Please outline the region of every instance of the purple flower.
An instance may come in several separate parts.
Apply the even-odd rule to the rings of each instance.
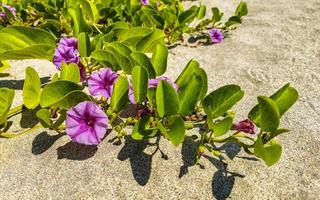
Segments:
[[[150,89],[151,88],[156,88],[161,80],[164,80],[168,82],[177,92],[178,90],[179,89],[177,84],[176,84],[170,79],[168,77],[162,76],[163,77],[159,77],[155,79],[150,79],[148,83]]]
[[[154,112],[154,111],[147,107],[142,107],[144,108],[138,108],[137,113],[137,117],[139,117],[139,118],[146,115],[153,114]]]
[[[66,131],[67,135],[71,138],[73,142],[82,144],[91,145],[98,145],[101,141],[104,136],[105,136],[108,125],[108,120],[107,116],[103,110],[94,103],[89,101],[85,101],[80,103],[67,111],[66,126]]]
[[[211,42],[215,44],[220,43],[224,38],[223,33],[218,29],[214,29],[216,28],[212,29],[209,31],[210,39],[211,37]]]
[[[112,92],[113,90],[113,86],[115,82],[118,77],[118,75],[115,71],[114,73],[111,68],[104,68],[98,72],[92,73],[92,74],[88,80],[89,91],[91,95],[95,95],[93,96],[99,95],[103,96],[107,98],[111,97]]]
[[[16,15],[16,9],[13,7],[9,5],[3,4],[2,5],[3,7],[9,10],[12,14],[12,15]]]
[[[2,7],[6,8],[7,9],[11,12],[12,15],[16,16],[16,9],[13,7],[9,5],[3,4],[2,3]],[[8,21],[8,18],[5,12],[0,12],[0,16],[3,20]]]
[[[236,124],[235,123],[232,127],[232,129],[246,133],[253,134],[255,134],[255,130],[254,132],[255,127],[254,123],[248,119],[241,121]]]
[[[141,0],[141,4],[144,5],[148,5],[149,4],[149,0]]]
[[[3,20],[7,21],[8,20],[7,16],[5,12],[0,12],[0,16]]]
[[[136,103],[135,100],[133,88],[131,79],[130,81],[129,88],[129,99],[132,104],[135,104]]]
[[[77,40],[74,38],[73,37],[69,38],[63,37],[60,41],[57,48],[56,48],[53,60],[53,62],[57,67],[60,71],[61,67],[61,65],[63,61],[68,64],[70,63],[74,63],[78,64],[80,60],[79,54],[77,48]]]

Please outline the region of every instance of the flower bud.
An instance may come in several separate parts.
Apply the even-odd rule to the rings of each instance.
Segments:
[[[255,134],[255,130],[254,132],[255,127],[254,123],[248,119],[241,121],[236,124],[233,125],[232,128],[234,130],[240,131],[245,133],[254,134]]]

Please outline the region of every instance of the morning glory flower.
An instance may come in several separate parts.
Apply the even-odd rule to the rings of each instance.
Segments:
[[[60,71],[62,62],[64,62],[67,64],[71,63],[75,63],[78,64],[80,60],[79,54],[77,48],[77,40],[74,38],[73,37],[69,38],[63,37],[60,41],[57,48],[56,48],[53,60],[53,62],[57,67]]]
[[[118,75],[115,71],[114,73],[111,68],[105,68],[97,72],[92,73],[88,81],[89,90],[90,94],[95,96],[99,95],[103,96],[107,98],[110,98],[112,94],[113,88],[113,86],[115,82],[118,77]]]
[[[149,0],[141,0],[141,4],[144,5],[148,5],[149,4]]]
[[[66,125],[66,131],[67,135],[71,138],[73,142],[81,144],[92,145],[98,145],[102,139],[105,135],[108,127],[108,118],[105,112],[99,107],[94,103],[90,101],[86,101],[80,103],[74,107],[69,109],[67,112]]]
[[[215,29],[211,29],[209,32],[210,38],[211,38],[211,42],[215,44],[219,43],[224,39],[223,32],[222,34],[221,30],[217,29],[213,28]]]
[[[133,104],[137,103],[135,101],[133,88],[132,83],[132,81],[130,81],[129,88],[129,94],[128,92],[130,102]]]
[[[240,131],[245,133],[254,134],[255,134],[255,130],[254,132],[255,127],[254,123],[248,119],[241,121],[236,124],[234,124],[232,128],[235,130]]]
[[[150,79],[148,83],[150,89],[151,88],[156,88],[161,80],[164,80],[167,81],[177,92],[179,88],[178,89],[178,85],[173,82],[170,78],[164,76],[160,76],[162,77],[159,77],[155,79]]]
[[[12,15],[16,16],[16,9],[13,7],[9,5],[3,4],[2,3],[2,7],[3,7],[7,9],[11,12]],[[7,16],[5,12],[0,12],[0,16],[3,20],[7,21],[8,20]]]

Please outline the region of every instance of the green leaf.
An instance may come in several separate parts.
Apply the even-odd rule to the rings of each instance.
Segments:
[[[177,146],[183,142],[185,135],[185,130],[184,121],[181,117],[177,115],[178,116],[171,116],[169,120],[169,130],[167,131],[168,135],[168,137],[170,141],[173,145],[177,147]]]
[[[159,76],[165,73],[167,68],[168,50],[168,48],[163,44],[158,44],[154,49],[152,56],[152,64],[156,73],[157,76]]]
[[[113,112],[119,112],[127,105],[128,101],[128,97],[129,85],[128,81],[125,77],[121,76],[119,76],[114,85],[112,94],[111,99],[111,104],[110,106]]]
[[[10,66],[8,62],[6,61],[0,61],[0,77],[4,71],[10,68]]]
[[[39,120],[41,124],[44,128],[48,128],[51,127],[52,124],[51,115],[50,111],[47,109],[41,109],[37,111],[36,115]]]
[[[206,96],[208,89],[208,83],[207,74],[204,69],[200,68],[199,68],[195,71],[195,75],[196,74],[202,78],[202,88],[199,100],[201,100]]]
[[[233,123],[231,122],[233,122],[233,118],[229,117],[227,117],[221,120],[216,123],[214,123],[212,128],[214,132],[214,136],[218,137],[223,135],[228,132],[231,128]]]
[[[276,104],[279,110],[280,116],[280,117],[284,115],[284,114],[290,107],[294,105],[294,104],[297,100],[299,96],[297,90],[290,86],[289,82],[288,84],[285,85],[275,93],[269,97],[276,103]],[[256,105],[249,113],[249,118],[259,126],[260,126],[260,116],[259,105]]]
[[[109,51],[114,57],[118,64],[120,68],[126,72],[127,74],[131,74],[132,69],[133,67],[133,63],[131,59],[130,60],[130,55],[132,51],[125,45],[120,43],[115,42],[113,43],[109,43],[107,47],[106,46],[106,51]]]
[[[85,93],[81,91],[77,90],[69,93],[63,98],[62,98],[54,104],[57,107],[64,109],[68,109],[72,107],[73,107],[81,102],[86,101],[87,101],[91,100],[89,96]]]
[[[31,67],[27,67],[25,71],[26,71],[26,76],[23,87],[23,100],[24,104],[28,109],[32,109],[36,108],[39,104],[40,103],[41,87],[41,82],[38,73]]]
[[[147,92],[147,96],[150,106],[154,108],[156,105],[156,88],[148,88]]]
[[[91,52],[91,46],[90,39],[88,33],[84,32],[83,32],[79,34],[78,39],[78,50],[81,57],[89,57]]]
[[[184,69],[175,82],[179,87],[180,88],[182,88],[186,86],[194,72],[198,69],[199,69],[199,64],[198,62],[194,60],[190,60],[189,62]]]
[[[218,22],[223,18],[221,17],[225,14],[223,13],[221,13],[217,7],[213,7],[212,10],[212,19],[214,23]]]
[[[135,140],[144,140],[149,139],[153,137],[158,133],[158,129],[151,129],[150,127],[150,123],[152,120],[151,116],[149,115],[145,115],[147,116],[142,116],[135,124],[132,131],[131,137]]]
[[[156,94],[156,100],[157,110],[160,117],[162,117],[166,115],[169,116],[177,113],[179,109],[179,98],[174,88],[167,82],[163,80],[161,80],[158,85],[157,87]]]
[[[106,66],[110,66],[115,72],[117,70],[119,65],[116,59],[113,54],[107,51],[103,50],[97,50],[93,51],[90,57],[97,61],[101,64]]]
[[[182,24],[188,23],[192,22],[195,18],[197,14],[198,8],[197,6],[192,6],[192,7],[185,11],[180,14],[178,18],[179,23]]]
[[[281,144],[277,141],[276,140],[272,140],[265,144],[263,144],[262,140],[261,135],[259,135],[255,144],[254,150],[254,154],[265,162],[267,166],[271,166],[277,163],[279,160],[281,156],[282,152],[282,148]]]
[[[150,60],[144,53],[138,52],[134,52],[130,54],[130,56],[135,64],[140,66],[144,68],[147,71],[150,78],[155,78],[156,74],[155,70]]]
[[[7,114],[11,107],[15,93],[15,91],[11,89],[7,88],[0,88],[0,121],[0,125],[2,125],[6,123],[7,121]]]
[[[67,97],[69,93],[70,93],[74,91],[81,91],[82,89],[82,87],[75,83],[70,81],[66,81],[62,80],[64,81],[58,81],[50,83],[44,87],[42,93],[41,92],[40,103],[41,107],[44,108],[49,107],[56,104],[60,101]]]
[[[242,17],[248,14],[248,10],[247,5],[246,3],[241,1],[237,7],[235,13],[236,16]]]
[[[206,6],[202,5],[201,5],[198,10],[197,17],[199,19],[203,19],[205,17],[206,11]]]
[[[64,80],[69,81],[76,83],[79,83],[80,81],[80,71],[78,65],[74,63],[67,64],[63,62],[61,67],[61,71],[60,80]]]
[[[226,27],[231,27],[237,25],[237,24],[241,24],[242,22],[240,17],[238,16],[232,16],[232,18],[231,16],[225,24]]]
[[[146,99],[148,87],[148,74],[146,70],[142,67],[138,66],[135,66],[132,71],[132,86],[133,88],[135,101],[138,103],[140,103]]]
[[[280,114],[276,104],[273,100],[268,97],[264,96],[259,96],[258,98],[260,114],[260,120],[261,130],[263,131],[270,132],[275,131],[278,129],[280,121]]]
[[[194,110],[199,100],[203,85],[203,82],[201,77],[194,74],[189,82],[186,87],[180,90],[179,91],[178,96],[179,94],[180,104],[178,113],[183,116],[190,115]]]
[[[33,59],[44,59],[51,60],[56,46],[56,42],[54,36],[47,32],[43,30],[35,28],[24,27],[16,26],[11,26],[5,28],[0,31],[0,60],[10,60]]]
[[[137,51],[146,52],[152,52],[152,51],[157,44],[165,42],[163,40],[163,39],[165,36],[163,31],[161,30],[156,29],[156,30],[142,38],[137,42],[136,47]]]
[[[204,108],[205,113],[213,119],[218,117],[224,114],[225,113],[234,106],[237,102],[241,100],[244,95],[244,93],[239,86],[235,85],[226,85],[212,92],[203,99],[202,104]]]
[[[69,13],[73,20],[73,35],[76,37],[78,37],[80,33],[85,32],[91,32],[92,30],[90,26],[87,23],[85,19],[81,8],[79,7],[81,6],[75,6],[77,7],[72,7],[68,9],[68,13]]]

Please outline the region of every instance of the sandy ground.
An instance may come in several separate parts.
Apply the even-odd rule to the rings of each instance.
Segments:
[[[171,50],[168,75],[175,79],[188,61],[193,58],[199,61],[208,73],[210,91],[223,85],[233,83],[239,84],[246,92],[246,97],[237,105],[238,119],[243,119],[255,103],[257,95],[269,95],[289,81],[300,91],[300,98],[296,105],[283,117],[282,125],[293,131],[279,137],[284,147],[282,158],[277,165],[267,168],[262,162],[249,157],[234,144],[227,144],[223,146],[225,150],[225,164],[214,158],[201,159],[202,168],[190,165],[196,145],[188,138],[180,148],[175,148],[162,139],[159,143],[160,150],[156,151],[157,146],[127,141],[120,145],[113,144],[109,141],[115,135],[111,133],[98,148],[85,147],[71,143],[68,138],[45,130],[40,130],[32,134],[14,140],[0,140],[0,199],[162,199],[293,199],[319,199],[320,193],[320,139],[319,135],[320,123],[320,27],[319,23],[320,13],[320,0],[280,0],[258,1],[248,0],[250,15],[244,19],[244,23],[227,39],[222,44],[196,48],[178,47]],[[20,61],[12,63],[15,81],[8,81],[8,78],[0,78],[0,85],[18,89],[17,95],[21,94],[22,80],[25,66],[31,65],[36,67],[43,77],[51,75],[55,68],[47,62],[39,61]],[[209,0],[201,2],[209,6],[220,5],[228,14],[235,5],[234,1]],[[20,123],[23,128],[32,125],[30,115],[24,114]],[[197,134],[196,129],[189,134]]]

